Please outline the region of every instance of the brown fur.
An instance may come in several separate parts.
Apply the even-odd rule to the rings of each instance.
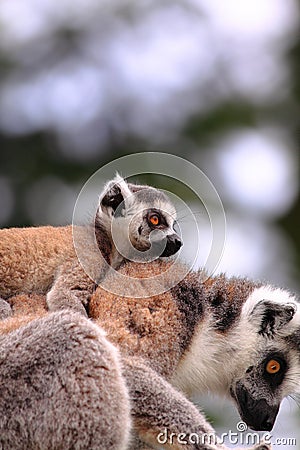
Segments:
[[[181,241],[172,228],[176,212],[174,207],[164,193],[152,187],[127,184],[118,174],[114,179],[107,183],[100,195],[99,204],[92,223],[85,226],[46,227],[4,229],[0,231],[0,318],[6,318],[10,313],[8,306],[3,300],[20,293],[34,293],[47,294],[47,304],[50,311],[60,310],[68,308],[86,315],[89,299],[97,284],[103,281],[110,266],[116,270],[128,256],[133,242],[137,250],[148,250],[151,245],[149,235],[153,230],[144,214],[144,210],[161,209],[160,213],[164,218],[164,225],[158,226],[164,236],[163,240],[166,246],[164,256],[170,256],[179,250]],[[118,245],[114,241],[115,235],[121,236]],[[118,215],[118,207],[122,208],[122,221]],[[113,221],[116,212],[119,220]],[[126,217],[126,207],[131,220]],[[116,235],[112,233],[113,222]],[[172,234],[168,235],[171,228]]]
[[[46,315],[48,311],[47,310],[46,299],[45,295],[39,294],[20,294],[8,299],[12,309],[13,315],[7,318],[0,321],[0,335],[6,334],[19,328],[29,323],[33,320],[41,317]]]
[[[152,297],[141,298],[131,297],[119,297],[98,287],[91,299],[89,311],[90,315],[107,333],[109,340],[121,348],[124,355],[147,357],[148,363],[159,373],[165,376],[170,376],[180,357],[181,353],[180,339],[181,335],[181,314],[170,292]],[[120,273],[125,273],[129,270],[136,269],[132,276],[143,279],[153,273],[147,263],[123,268]],[[136,281],[134,285],[136,294],[143,289],[142,282]],[[152,265],[152,269],[159,271],[161,263]],[[169,345],[170,340],[173,344],[171,349]]]
[[[43,227],[0,229],[0,293],[3,298],[7,298],[20,292],[27,293],[37,292],[46,293],[52,285],[58,268],[65,261],[73,260],[76,256],[74,251],[72,237],[72,226],[60,227],[45,226]]]
[[[147,356],[148,361],[155,370],[165,376],[171,376],[174,369],[182,352],[180,341],[182,333],[182,316],[170,292],[167,292],[157,296],[144,298],[128,297],[121,298],[98,287],[90,302],[89,309],[89,316],[105,330],[110,341],[118,346],[126,355],[135,356]],[[34,294],[28,295],[20,294],[8,299],[13,311],[13,316],[0,321],[0,334],[5,334],[18,328],[36,318],[41,317],[47,313],[46,296]],[[147,278],[165,271],[172,263],[158,262],[151,264],[127,264],[119,271],[137,279],[131,286],[137,294],[143,292],[143,285],[140,279]],[[171,341],[173,343],[172,348],[167,344]]]
[[[95,283],[84,271],[77,257],[73,243],[72,226],[58,227],[47,226],[18,229],[14,228],[0,230],[0,297],[6,299],[19,293],[32,294],[30,293],[47,294],[47,303],[49,310],[54,311],[69,308],[86,315],[85,307],[95,287]],[[101,262],[96,260],[97,270],[93,275],[101,279],[106,269],[106,264],[103,258],[95,253],[87,227],[76,227],[77,239],[77,244],[80,248],[81,254],[85,255],[86,263],[91,267],[98,256]],[[106,240],[103,238],[103,248],[106,248]]]

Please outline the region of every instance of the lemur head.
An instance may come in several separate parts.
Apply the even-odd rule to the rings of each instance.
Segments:
[[[243,354],[237,357],[245,360],[245,364],[238,372],[232,381],[230,388],[231,395],[236,402],[242,419],[253,429],[270,431],[273,427],[282,399],[288,395],[300,393],[300,305],[294,297],[286,291],[268,286],[263,286],[255,288],[244,304],[241,314],[240,332],[246,334],[243,339],[248,335],[250,346],[253,350],[249,353],[249,357],[243,358]]]
[[[190,343],[186,344],[185,352],[173,377],[174,384],[190,395],[207,391],[231,396],[235,402],[242,419],[254,430],[269,431],[273,428],[280,405],[285,396],[300,394],[300,304],[294,295],[285,290],[239,278],[228,278],[222,275],[205,279],[202,283],[199,275],[190,273],[187,282],[183,282],[181,287],[175,295],[186,314],[190,311],[193,313],[188,320],[187,333],[192,329]]]
[[[176,222],[176,212],[175,208],[168,197],[161,191],[150,186],[128,183],[121,177],[118,174],[114,179],[108,182],[103,191],[100,197],[96,219],[106,231],[111,239],[118,253],[124,258],[139,261],[147,261],[161,257],[168,257],[175,254],[179,250],[182,245],[182,241],[174,229]]]

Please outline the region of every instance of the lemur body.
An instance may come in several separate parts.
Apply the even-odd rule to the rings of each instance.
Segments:
[[[215,432],[189,398],[196,394],[208,391],[227,395],[234,400],[243,419],[253,430],[271,430],[283,397],[300,391],[299,375],[300,371],[300,312],[298,300],[288,291],[243,279],[220,276],[206,279],[204,272],[191,272],[182,281],[167,292],[153,297],[142,297],[145,279],[163,273],[166,286],[171,284],[174,272],[169,271],[170,264],[161,260],[146,264],[125,264],[119,271],[132,278],[132,289],[121,298],[98,287],[90,300],[89,315],[107,334],[107,339],[118,348],[122,356],[122,373],[129,391],[133,429],[139,440],[125,448],[153,448],[213,450],[226,448],[216,440],[212,442],[203,441],[204,436],[211,436]],[[14,300],[16,316],[0,322],[0,333],[8,333],[18,326],[18,298]],[[38,320],[43,336],[51,324],[44,317]],[[7,404],[14,408],[15,397],[5,396]],[[6,373],[5,384],[19,383]],[[81,356],[74,351],[72,355],[74,367]],[[112,287],[119,280],[111,273],[109,281]],[[7,431],[0,426],[0,437],[7,439]],[[0,417],[6,417],[5,402],[0,409]],[[116,404],[103,401],[108,410]],[[36,349],[31,347],[31,357],[34,362]],[[29,323],[25,328],[30,335],[33,326]],[[3,377],[4,363],[0,367],[0,381]],[[90,382],[94,383],[93,378],[86,378],[86,389]],[[72,345],[66,346],[63,338],[62,343],[67,349],[73,349]],[[23,326],[25,310],[22,310],[22,322]],[[88,404],[83,413],[88,414],[89,410]],[[28,298],[28,312],[32,310]],[[73,404],[69,410],[72,417]],[[61,394],[56,393],[58,402]],[[27,406],[22,413],[27,414]],[[22,328],[11,334],[21,332]],[[55,345],[51,344],[54,353]]]
[[[7,299],[17,293],[48,293],[47,298],[48,307],[51,311],[63,309],[67,307],[85,314],[85,308],[97,282],[101,282],[110,268],[116,269],[133,251],[139,251],[141,259],[152,246],[151,234],[160,233],[155,242],[164,250],[156,256],[169,256],[177,252],[182,244],[173,227],[177,211],[164,193],[154,188],[126,183],[121,177],[117,177],[106,185],[101,195],[94,223],[86,226],[44,227],[1,229],[0,234],[0,297]],[[116,237],[117,247],[114,241],[113,230]]]

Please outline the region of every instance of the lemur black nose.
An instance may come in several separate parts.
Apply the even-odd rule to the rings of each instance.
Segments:
[[[273,426],[273,421],[271,421],[268,419],[264,420],[261,426],[261,430],[270,431],[272,430]]]
[[[181,247],[182,245],[182,242],[180,238],[178,237],[176,237],[174,241],[174,244],[177,252]]]

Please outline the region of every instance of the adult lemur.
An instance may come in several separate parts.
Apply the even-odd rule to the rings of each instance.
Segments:
[[[208,391],[227,395],[235,401],[242,418],[253,430],[271,430],[283,397],[300,391],[300,312],[298,300],[288,291],[244,279],[221,276],[206,279],[204,272],[191,272],[178,284],[167,292],[148,298],[144,286],[145,279],[163,273],[166,287],[172,285],[170,263],[159,260],[148,264],[127,263],[120,269],[123,274],[132,278],[132,292],[124,292],[127,297],[121,298],[98,287],[91,299],[89,311],[96,324],[74,314],[54,313],[25,325],[27,313],[33,310],[30,302],[37,303],[37,299],[15,297],[12,302],[16,315],[0,322],[0,347],[1,351],[0,378],[0,447],[19,449],[32,448],[47,449],[120,449],[153,448],[213,450],[226,448],[216,439],[212,428],[190,399],[195,394]],[[97,370],[96,352],[106,354],[106,345],[112,344],[120,351],[123,368],[118,371],[115,363],[100,357]],[[117,382],[120,405],[113,395],[107,400],[113,382]],[[106,337],[97,338],[96,323],[108,333]],[[128,440],[130,421],[137,440]],[[110,284],[119,282],[115,274],[110,274]],[[120,437],[108,446],[109,436],[116,436]],[[126,404],[127,394],[130,400],[130,415]],[[60,322],[62,331],[55,338]],[[23,308],[18,317],[18,304]],[[51,441],[54,432],[55,446]],[[17,330],[20,325],[19,319],[24,326]],[[125,387],[120,384],[125,379]]]
[[[150,257],[169,256],[177,252],[183,243],[173,229],[176,213],[174,206],[163,192],[149,186],[126,183],[122,177],[118,176],[106,185],[101,195],[94,223],[90,226],[74,226],[72,235],[72,226],[58,227],[13,228],[0,230],[0,297],[5,300],[16,293],[47,293],[47,303],[50,311],[62,309],[67,307],[84,313],[90,296],[95,287],[95,281],[100,282],[110,268],[118,268],[124,259],[135,259],[137,253],[141,259]],[[3,317],[6,305],[9,314],[9,305],[2,301],[0,307]],[[76,253],[73,244],[73,236],[76,248]]]

